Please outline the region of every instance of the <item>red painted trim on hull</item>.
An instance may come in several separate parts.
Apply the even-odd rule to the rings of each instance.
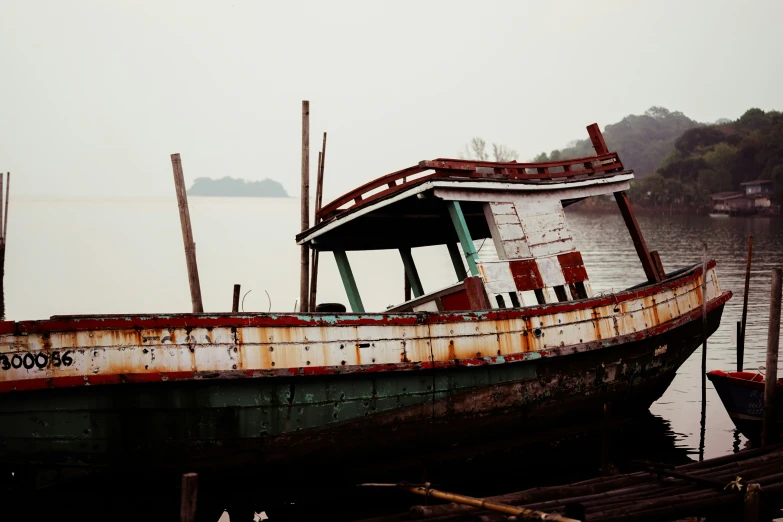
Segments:
[[[503,320],[559,313],[564,313],[617,304],[630,300],[652,295],[663,289],[676,288],[701,277],[702,269],[699,265],[679,277],[635,290],[622,291],[611,295],[571,302],[536,306],[522,309],[433,313],[347,314],[336,321],[323,318],[336,316],[328,314],[264,314],[258,315],[224,314],[219,315],[201,314],[138,316],[109,315],[103,316],[57,316],[50,320],[10,322],[0,323],[0,334],[16,334],[66,332],[89,330],[197,328],[232,327],[361,326],[393,325],[400,326],[492,320]],[[714,267],[716,263],[713,259],[707,266],[708,270]]]
[[[445,361],[367,365],[306,367],[270,370],[244,370],[217,372],[178,372],[76,376],[34,379],[0,383],[0,393],[6,392],[105,384],[142,383],[189,380],[299,376],[331,375],[436,369],[443,369],[513,363],[539,358],[563,356],[632,342],[659,335],[697,319],[701,318],[701,307],[670,321],[633,334],[563,347],[557,347],[531,352],[516,353],[504,356],[493,356]],[[726,303],[733,294],[728,290],[708,303],[707,308],[708,313]]]

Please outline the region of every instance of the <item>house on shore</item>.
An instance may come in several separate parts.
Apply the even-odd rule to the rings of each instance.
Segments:
[[[713,212],[718,214],[739,215],[749,215],[763,212],[771,207],[772,181],[768,180],[755,180],[757,181],[746,182],[741,184],[743,192],[721,192],[710,195],[713,205]]]

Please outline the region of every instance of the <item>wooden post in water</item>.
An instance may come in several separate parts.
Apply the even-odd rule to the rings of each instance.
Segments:
[[[189,213],[187,197],[180,154],[176,153],[171,155],[175,186],[179,209],[186,259],[190,291],[191,295],[193,313],[203,313],[203,308],[195,250],[196,246],[193,237]]]
[[[764,411],[762,429],[762,446],[766,446],[778,440],[776,389],[780,332],[782,286],[783,280],[783,270],[774,267],[772,274],[770,312],[767,344],[765,385],[764,396]]]
[[[239,312],[239,304],[240,292],[241,284],[234,284],[233,290],[232,309],[233,314]]]
[[[304,231],[309,228],[309,101],[303,99],[302,104],[302,136],[301,159],[301,230]],[[301,245],[300,274],[300,287],[299,312],[309,312],[309,245],[305,243]]]
[[[181,501],[180,518],[181,522],[195,522],[197,507],[198,485],[198,474],[194,473],[187,473],[182,475],[181,492]]]
[[[743,515],[743,522],[761,522],[761,499],[760,497],[761,489],[760,485],[756,483],[752,483],[747,486],[744,496]]]
[[[8,215],[8,204],[10,188],[10,171],[6,175],[6,181],[5,202],[3,205],[3,182],[2,173],[0,173],[0,320],[5,320],[4,284],[4,266],[6,246]]]
[[[322,205],[323,181],[325,162],[326,140],[328,134],[324,131],[322,149],[319,153],[315,202],[314,225],[320,222],[318,215]],[[317,306],[317,287],[318,277],[319,251],[313,248],[312,255],[311,277],[310,286],[310,296],[309,303],[311,312],[316,310]]]
[[[707,320],[707,259],[708,249],[706,243],[703,244],[702,275],[701,295],[702,297],[702,323],[703,333],[701,373],[702,377],[701,388],[701,407],[700,430],[699,460],[703,462],[706,436],[706,410],[707,350],[708,325]]]
[[[745,280],[741,326],[741,327],[738,333],[737,354],[737,371],[739,372],[743,371],[744,361],[744,346],[746,325],[749,288],[750,273],[752,257],[753,241],[753,235],[749,235],[748,242],[748,250],[746,263]]]

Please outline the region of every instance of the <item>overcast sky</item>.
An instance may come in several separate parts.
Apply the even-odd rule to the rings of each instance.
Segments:
[[[103,1],[0,1],[0,170],[12,171],[14,194],[75,195],[168,195],[174,193],[169,154],[181,152],[187,182],[199,176],[278,179],[294,197],[299,194],[301,100],[310,99],[314,171],[321,131],[329,131],[325,195],[328,200],[371,178],[431,158],[455,155],[474,134],[518,149],[521,161],[587,136],[584,127],[594,121],[603,126],[658,104],[702,121],[739,117],[747,108],[783,109],[783,40],[780,35],[783,1],[532,2],[396,1],[387,2]]]

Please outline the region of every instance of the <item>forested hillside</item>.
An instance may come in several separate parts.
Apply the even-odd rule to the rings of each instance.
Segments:
[[[619,122],[607,125],[603,130],[605,140],[610,150],[619,153],[625,167],[635,170],[638,179],[655,172],[674,145],[676,140],[686,131],[703,125],[677,111],[672,112],[662,107],[652,107],[641,115],[628,115]],[[595,155],[589,139],[573,141],[566,148],[538,155],[533,161],[544,161]]]
[[[655,203],[670,203],[703,204],[708,202],[709,194],[724,191],[740,191],[740,183],[762,179],[773,181],[773,201],[777,204],[783,203],[783,114],[776,111],[765,112],[753,107],[736,121],[723,121],[716,124],[689,129],[678,138],[654,175],[637,182],[634,192],[640,197]]]

